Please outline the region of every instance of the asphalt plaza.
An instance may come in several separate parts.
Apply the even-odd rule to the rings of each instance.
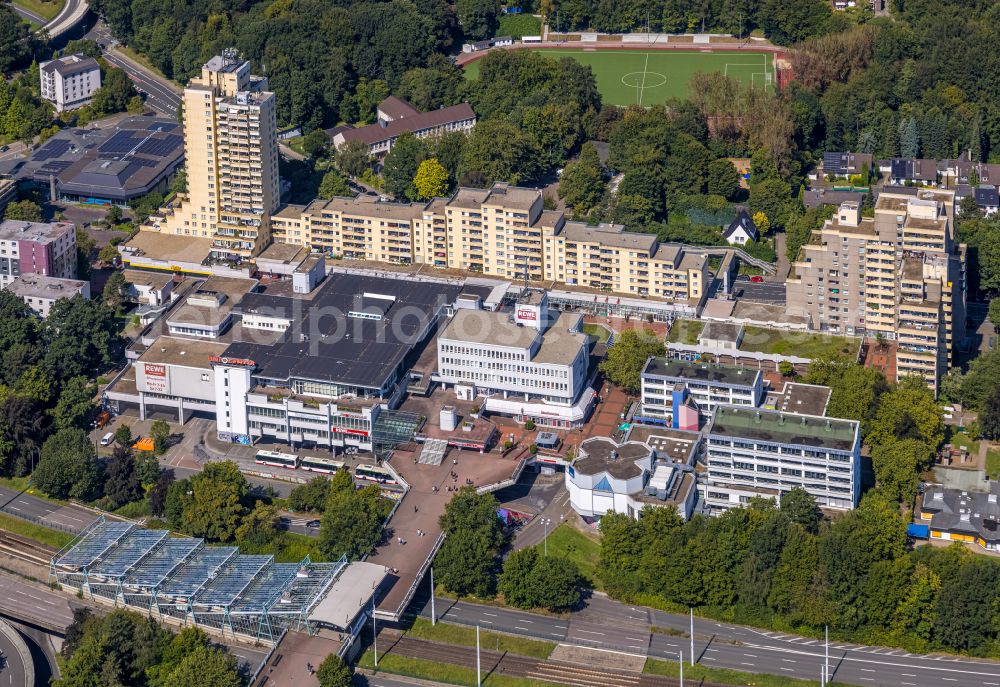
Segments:
[[[547,48],[535,50],[553,58],[569,57],[592,68],[604,103],[623,106],[637,104],[649,106],[662,103],[671,98],[686,98],[689,94],[688,85],[691,78],[696,72],[712,73],[719,72],[753,86],[771,87],[774,79],[774,59],[772,53],[758,52],[716,52],[693,50],[644,50],[639,45],[634,49]],[[472,79],[479,78],[479,61],[468,64],[465,68],[466,77]]]

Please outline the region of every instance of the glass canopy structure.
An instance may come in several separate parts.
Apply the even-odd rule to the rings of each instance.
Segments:
[[[282,628],[312,633],[316,629],[308,617],[348,565],[345,556],[333,563],[313,563],[308,557],[297,563],[275,563],[272,556],[240,554],[237,547],[207,545],[203,539],[171,536],[169,531],[144,529],[130,522],[107,521],[102,517],[55,555],[50,564],[50,580],[92,599],[100,599],[185,625],[189,622],[207,631],[272,644],[280,638]]]

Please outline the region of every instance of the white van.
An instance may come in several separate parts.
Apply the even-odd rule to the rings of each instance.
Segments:
[[[114,432],[109,432],[104,435],[100,441],[100,446],[107,446],[111,444],[114,439]]]

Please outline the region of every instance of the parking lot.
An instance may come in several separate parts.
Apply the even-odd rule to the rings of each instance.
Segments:
[[[784,304],[786,300],[786,289],[784,283],[762,282],[752,282],[748,276],[738,276],[733,287],[733,293],[738,299],[747,301],[774,304]]]

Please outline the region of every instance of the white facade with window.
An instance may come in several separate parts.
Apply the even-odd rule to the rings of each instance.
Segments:
[[[55,104],[56,110],[60,112],[85,106],[91,102],[94,94],[101,86],[100,66],[95,59],[81,55],[70,55],[41,63],[39,71],[41,97]]]
[[[706,432],[706,460],[708,467],[705,493],[708,505],[718,511],[745,504],[755,497],[775,498],[795,487],[802,487],[815,498],[820,508],[851,509],[856,506],[860,493],[860,427],[856,421],[794,414],[777,411],[720,406],[716,408]]]

